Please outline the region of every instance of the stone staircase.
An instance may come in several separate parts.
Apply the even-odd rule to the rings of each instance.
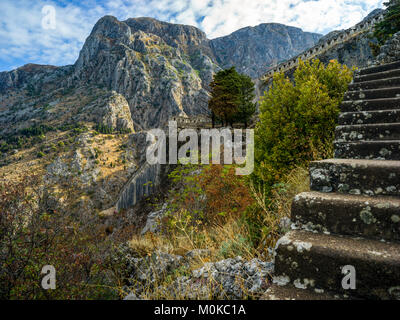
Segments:
[[[338,126],[336,130],[335,159],[313,162],[310,166],[311,192],[298,195],[294,200],[292,208],[292,231],[278,241],[276,250],[274,283],[264,296],[265,300],[286,299],[313,300],[324,299],[400,299],[400,61],[393,63],[361,70],[352,83],[342,105]],[[345,276],[342,272],[343,266],[354,266],[356,273],[356,289],[345,290],[342,285],[342,281]]]

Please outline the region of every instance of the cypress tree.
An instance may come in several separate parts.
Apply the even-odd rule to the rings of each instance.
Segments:
[[[253,104],[254,94],[254,85],[250,77],[238,73],[234,66],[232,68],[220,71],[215,75],[211,85],[211,98],[209,102],[209,108],[212,114],[213,120],[217,119],[221,121],[223,125],[228,124],[232,125],[234,121],[239,121],[245,123],[246,127],[249,120],[255,111],[255,104]]]

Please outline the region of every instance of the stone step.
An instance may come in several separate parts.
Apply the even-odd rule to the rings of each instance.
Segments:
[[[369,74],[361,76],[356,76],[355,75],[353,83],[358,83],[368,81],[383,79],[391,78],[396,77],[400,77],[400,68],[398,69],[397,69],[381,72]]]
[[[371,239],[400,242],[400,198],[388,197],[370,197],[332,193],[307,192],[296,196],[292,205],[291,218],[297,228],[315,232],[338,234],[352,236],[358,236]]]
[[[309,291],[310,290],[299,289],[293,286],[281,286],[273,284],[266,292],[260,300],[280,301],[283,300],[290,301],[288,300],[311,301],[316,301],[345,300],[349,300],[350,297],[346,295],[342,295],[323,292],[323,290]]]
[[[359,70],[358,73],[361,76],[366,75],[383,72],[392,70],[400,68],[400,61],[396,61],[396,62],[386,64],[378,66],[366,68]]]
[[[339,125],[349,125],[368,124],[391,123],[400,123],[400,109],[393,110],[385,110],[373,111],[351,112],[344,112],[339,115]]]
[[[375,80],[365,81],[363,82],[353,83],[349,85],[349,91],[356,91],[372,89],[385,88],[395,87],[399,87],[400,85],[400,77],[394,77],[392,78],[388,78]]]
[[[390,87],[390,88],[368,89],[369,90],[355,91],[349,91],[345,94],[344,99],[346,101],[351,100],[355,101],[356,100],[375,99],[392,98],[399,98],[400,96],[400,87]]]
[[[389,110],[400,109],[400,98],[382,98],[384,99],[363,100],[347,101],[343,101],[340,108],[342,112],[349,112],[366,111],[370,111]]]
[[[400,140],[400,123],[382,123],[380,124],[373,124],[353,125],[337,126],[335,130],[336,142],[344,142],[367,141],[396,140]]]
[[[345,159],[332,159],[328,160],[317,161],[310,164],[311,191],[327,192],[336,192],[349,194],[373,196],[375,195],[400,196],[400,161],[365,160]]]
[[[347,159],[388,160],[400,160],[400,141],[396,140],[390,141],[371,141],[349,142],[343,142],[341,143],[335,142],[335,158],[342,159]]]
[[[371,299],[400,299],[400,243],[387,243],[379,241],[333,235],[321,234],[303,231],[292,231],[278,241],[276,250],[274,283],[278,285],[292,285],[297,288],[320,292],[325,291],[348,295],[352,297]],[[356,284],[356,290],[343,290],[342,282],[345,276],[342,272],[344,266],[351,266],[355,268]]]

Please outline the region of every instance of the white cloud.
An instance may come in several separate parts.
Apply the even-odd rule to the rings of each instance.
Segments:
[[[65,0],[54,1],[38,0],[34,1],[26,0],[0,0],[0,10],[2,17],[0,24],[0,70],[9,69],[18,63],[26,63],[30,62],[48,64],[62,65],[74,63],[85,40],[97,20],[106,14],[113,15],[122,20],[133,17],[148,16],[171,22],[194,25],[205,31],[209,38],[213,38],[225,35],[247,26],[254,26],[262,23],[275,22],[300,27],[305,31],[325,33],[335,29],[347,28],[357,23],[375,8],[380,7],[385,0],[232,0],[106,0],[99,1],[93,0],[82,0],[79,5]],[[56,8],[57,16],[57,28],[53,30],[45,30],[41,28],[42,10],[44,5],[52,5]]]

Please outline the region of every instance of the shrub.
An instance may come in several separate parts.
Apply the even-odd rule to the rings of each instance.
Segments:
[[[260,121],[257,125],[255,135],[255,171],[252,177],[254,183],[266,187],[266,194],[283,177],[295,167],[303,165],[312,160],[332,156],[334,134],[340,104],[352,78],[352,71],[344,65],[340,65],[337,61],[332,61],[325,67],[318,59],[311,62],[300,62],[299,66],[295,73],[293,83],[281,73],[275,75],[270,89],[261,100],[260,113]]]
[[[72,214],[67,211],[56,211],[48,206],[50,194],[47,189],[38,187],[42,181],[37,177],[27,177],[18,183],[0,182],[0,299],[94,299],[117,298],[118,294],[112,275],[113,264],[111,244],[104,239],[104,235],[100,232],[99,223],[94,216],[90,218]],[[41,288],[41,271],[44,265],[53,265],[56,270],[56,283],[57,289],[47,291]]]
[[[379,44],[382,45],[397,32],[400,31],[400,0],[389,0],[388,2],[384,3],[387,9],[384,15],[384,19],[375,26],[374,36],[378,39]]]
[[[103,134],[111,134],[115,131],[114,130],[112,127],[105,125],[101,123],[100,123],[95,126],[95,131],[96,131]]]

